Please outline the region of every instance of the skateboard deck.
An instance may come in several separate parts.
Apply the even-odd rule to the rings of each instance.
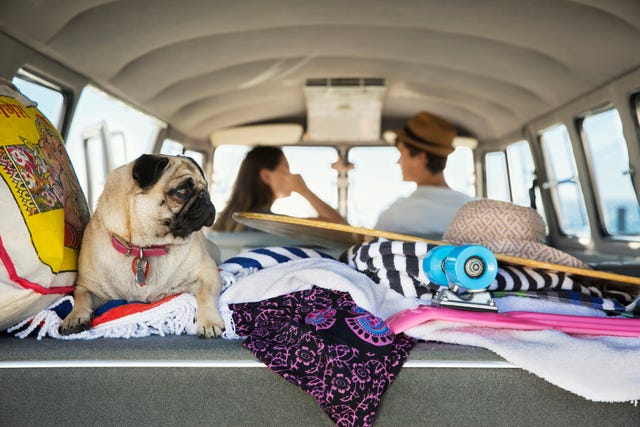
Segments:
[[[494,328],[522,330],[546,330],[553,329],[572,334],[618,336],[625,337],[640,337],[640,319],[579,316],[522,311],[501,313],[495,313],[459,310],[441,307],[425,306],[420,306],[416,308],[400,311],[385,320],[390,329],[397,334],[430,321],[448,321],[470,325]]]
[[[445,242],[396,233],[317,220],[270,214],[239,212],[234,214],[234,220],[249,227],[280,236],[287,237],[322,247],[334,249],[346,249],[350,246],[368,242],[376,238],[409,242],[423,242],[440,246],[447,244]],[[640,277],[636,277],[603,271],[571,267],[503,254],[496,253],[495,257],[500,264],[533,268],[553,272],[563,272],[591,283],[595,281],[603,281],[607,284],[613,284],[616,288],[634,293],[639,292]]]

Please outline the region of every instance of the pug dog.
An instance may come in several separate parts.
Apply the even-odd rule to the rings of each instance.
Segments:
[[[213,225],[215,209],[209,197],[206,179],[202,170],[191,158],[179,156],[143,155],[136,160],[110,172],[94,213],[85,229],[78,261],[78,276],[74,293],[74,307],[58,329],[63,336],[89,329],[94,310],[108,300],[121,299],[132,301],[153,302],[173,294],[187,292],[194,294],[197,302],[196,326],[200,337],[218,337],[224,329],[224,323],[216,306],[221,287],[221,279],[215,262],[208,253],[202,227]]]

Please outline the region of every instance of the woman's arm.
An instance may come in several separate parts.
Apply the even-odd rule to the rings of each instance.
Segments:
[[[301,175],[297,174],[290,174],[289,181],[291,191],[294,191],[304,197],[318,213],[318,219],[342,224],[348,224],[346,220],[333,208],[321,199],[309,189]]]

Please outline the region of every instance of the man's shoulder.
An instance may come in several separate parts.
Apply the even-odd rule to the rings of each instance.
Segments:
[[[408,198],[442,198],[463,200],[467,201],[471,201],[475,199],[474,197],[462,192],[452,189],[448,187],[428,186],[419,186],[414,193],[412,193]]]

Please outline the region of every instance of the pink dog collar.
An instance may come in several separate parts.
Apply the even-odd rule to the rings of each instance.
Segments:
[[[133,245],[128,242],[124,243],[122,242],[114,236],[112,236],[112,246],[119,252],[128,256],[132,256],[144,258],[152,256],[157,256],[166,255],[168,251],[165,246],[156,246],[140,247]]]

